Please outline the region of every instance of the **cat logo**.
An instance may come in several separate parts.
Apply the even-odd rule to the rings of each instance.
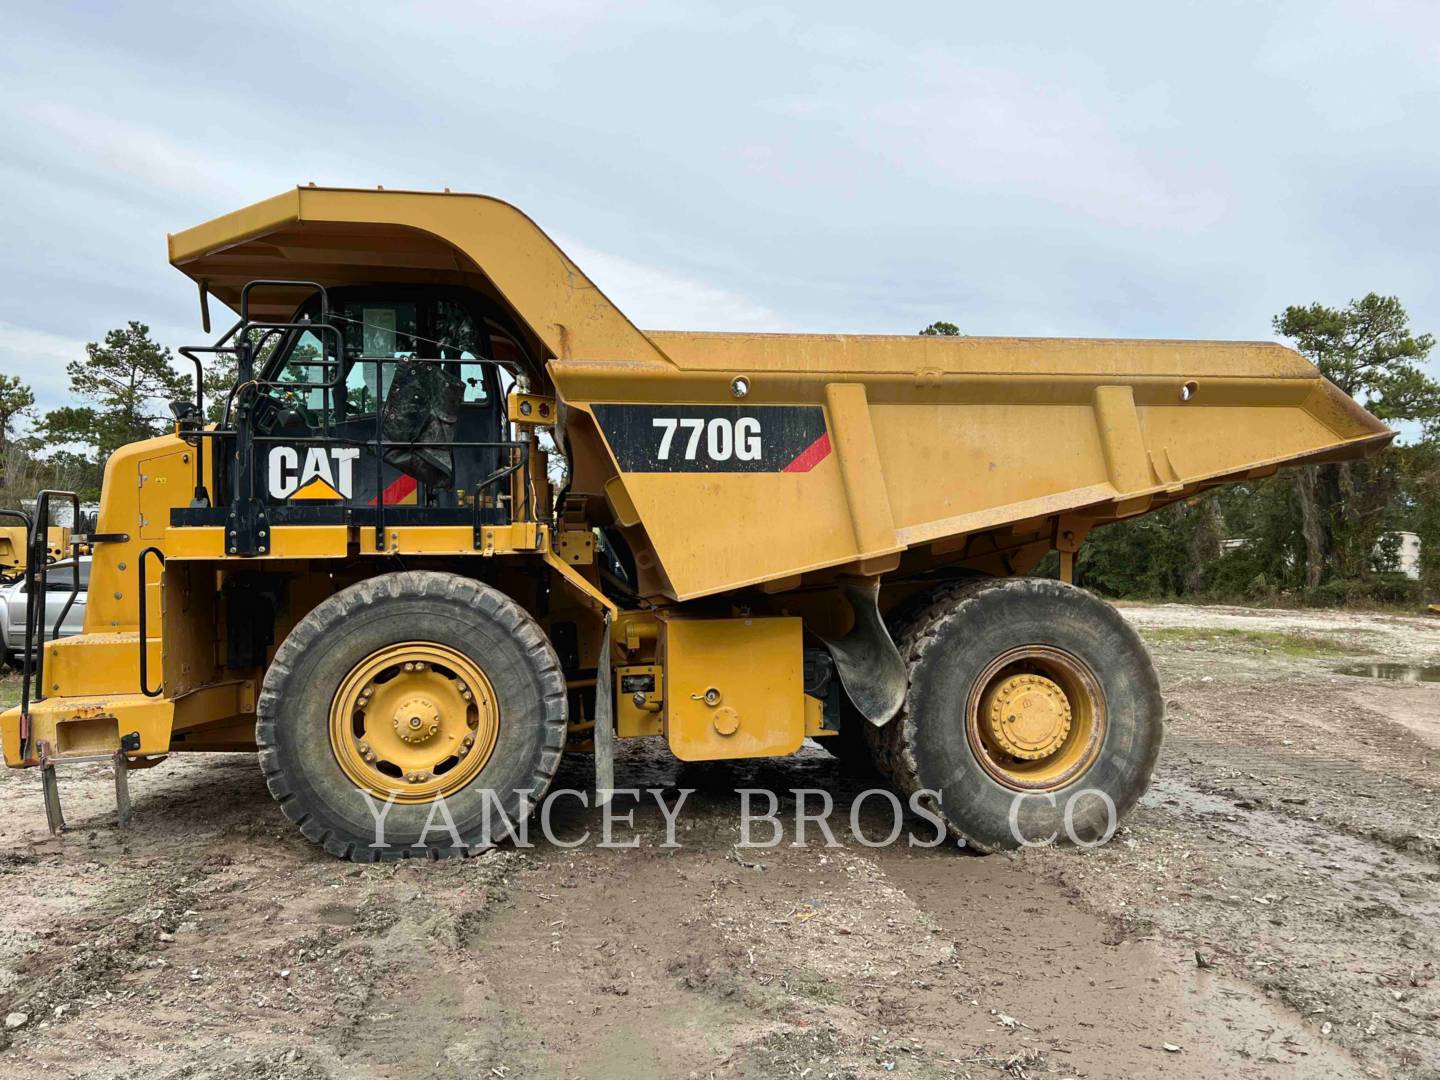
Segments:
[[[301,500],[349,500],[353,494],[353,465],[359,454],[359,447],[305,447],[303,465],[297,448],[281,445],[271,449],[268,460],[268,488],[271,498]]]

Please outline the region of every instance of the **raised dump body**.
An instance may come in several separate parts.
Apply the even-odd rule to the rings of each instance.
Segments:
[[[84,635],[41,649],[21,707],[0,717],[7,762],[43,765],[53,824],[60,818],[54,766],[111,755],[119,768],[171,752],[257,746],[271,789],[308,836],[338,854],[368,859],[374,797],[396,804],[386,820],[404,842],[379,852],[449,854],[491,842],[484,792],[521,817],[543,800],[563,750],[594,753],[600,789],[613,783],[612,739],[657,734],[683,759],[787,755],[813,736],[854,766],[877,767],[905,794],[937,809],[953,833],[987,849],[1070,828],[1082,839],[1105,835],[1145,787],[1159,747],[1163,707],[1144,646],[1109,607],[1066,583],[1090,528],[1289,463],[1361,456],[1393,435],[1289,349],[1261,343],[642,332],[518,209],[484,196],[306,188],[289,192],[170,237],[171,261],[240,318],[213,346],[181,351],[198,366],[230,358],[238,371],[218,424],[202,424],[206,401],[177,409],[177,434],[120,449],[106,466]],[[451,842],[429,838],[428,818],[443,798],[459,823]],[[1052,548],[1061,551],[1060,583],[1020,578]],[[43,567],[44,498],[28,565]],[[1068,800],[1097,790],[1105,800],[1078,810]]]

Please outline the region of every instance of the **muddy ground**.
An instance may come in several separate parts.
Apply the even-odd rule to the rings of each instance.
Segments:
[[[1373,662],[1440,663],[1440,618],[1159,606],[1126,609],[1155,650],[1169,707],[1169,732],[1154,788],[1109,847],[980,857],[953,848],[865,847],[850,834],[848,809],[865,782],[845,776],[824,752],[744,767],[679,765],[655,745],[628,745],[616,771],[623,786],[696,789],[679,812],[678,848],[664,849],[664,820],[648,794],[635,816],[638,849],[507,848],[461,863],[358,867],[320,855],[279,815],[249,755],[171,761],[132,776],[134,827],[116,831],[108,768],[76,765],[61,780],[72,832],[48,837],[35,772],[0,774],[0,1042],[0,1075],[103,1077],[793,1077],[1440,1076],[1440,684],[1390,682],[1337,673],[1337,667]],[[784,847],[740,850],[736,786],[833,790],[838,847]],[[600,815],[564,801],[556,815],[561,840],[600,830]],[[872,796],[858,817],[874,838],[887,831],[887,808]],[[586,786],[580,763],[566,765],[560,783]]]

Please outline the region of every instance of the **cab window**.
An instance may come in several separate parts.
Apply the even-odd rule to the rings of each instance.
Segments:
[[[318,362],[322,357],[322,345],[319,335],[307,329],[301,333],[290,349],[285,362],[276,378],[281,384],[288,383],[314,384],[330,381],[326,367]],[[282,396],[290,403],[303,406],[312,411],[321,411],[324,407],[325,390],[312,386],[281,390]]]
[[[436,302],[435,319],[436,337],[438,342],[439,358],[460,361],[458,375],[465,384],[463,402],[468,403],[482,403],[488,400],[484,376],[484,365],[477,361],[484,352],[484,343],[473,316],[467,308],[449,299],[441,298]]]
[[[392,358],[398,360],[420,355],[419,348],[416,305],[412,303],[381,301],[350,301],[342,304],[337,313],[343,331],[347,358],[351,360],[346,379],[347,413],[352,416],[374,414],[378,400],[383,400],[393,382],[396,365],[362,362],[357,359]]]

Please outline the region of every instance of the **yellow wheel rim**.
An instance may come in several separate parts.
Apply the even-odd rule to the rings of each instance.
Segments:
[[[499,716],[492,686],[476,664],[454,649],[434,643],[406,642],[380,649],[359,663],[344,679],[331,706],[330,729],[332,747],[340,767],[358,787],[396,802],[421,803],[452,794],[467,785],[491,758],[498,734]]]
[[[1105,726],[1104,699],[1097,680],[1086,664],[1068,652],[1045,645],[1030,645],[1011,650],[995,659],[974,683],[967,705],[967,738],[973,753],[986,772],[1001,784],[1020,791],[1053,790],[1069,783],[1086,771],[1098,757]]]

